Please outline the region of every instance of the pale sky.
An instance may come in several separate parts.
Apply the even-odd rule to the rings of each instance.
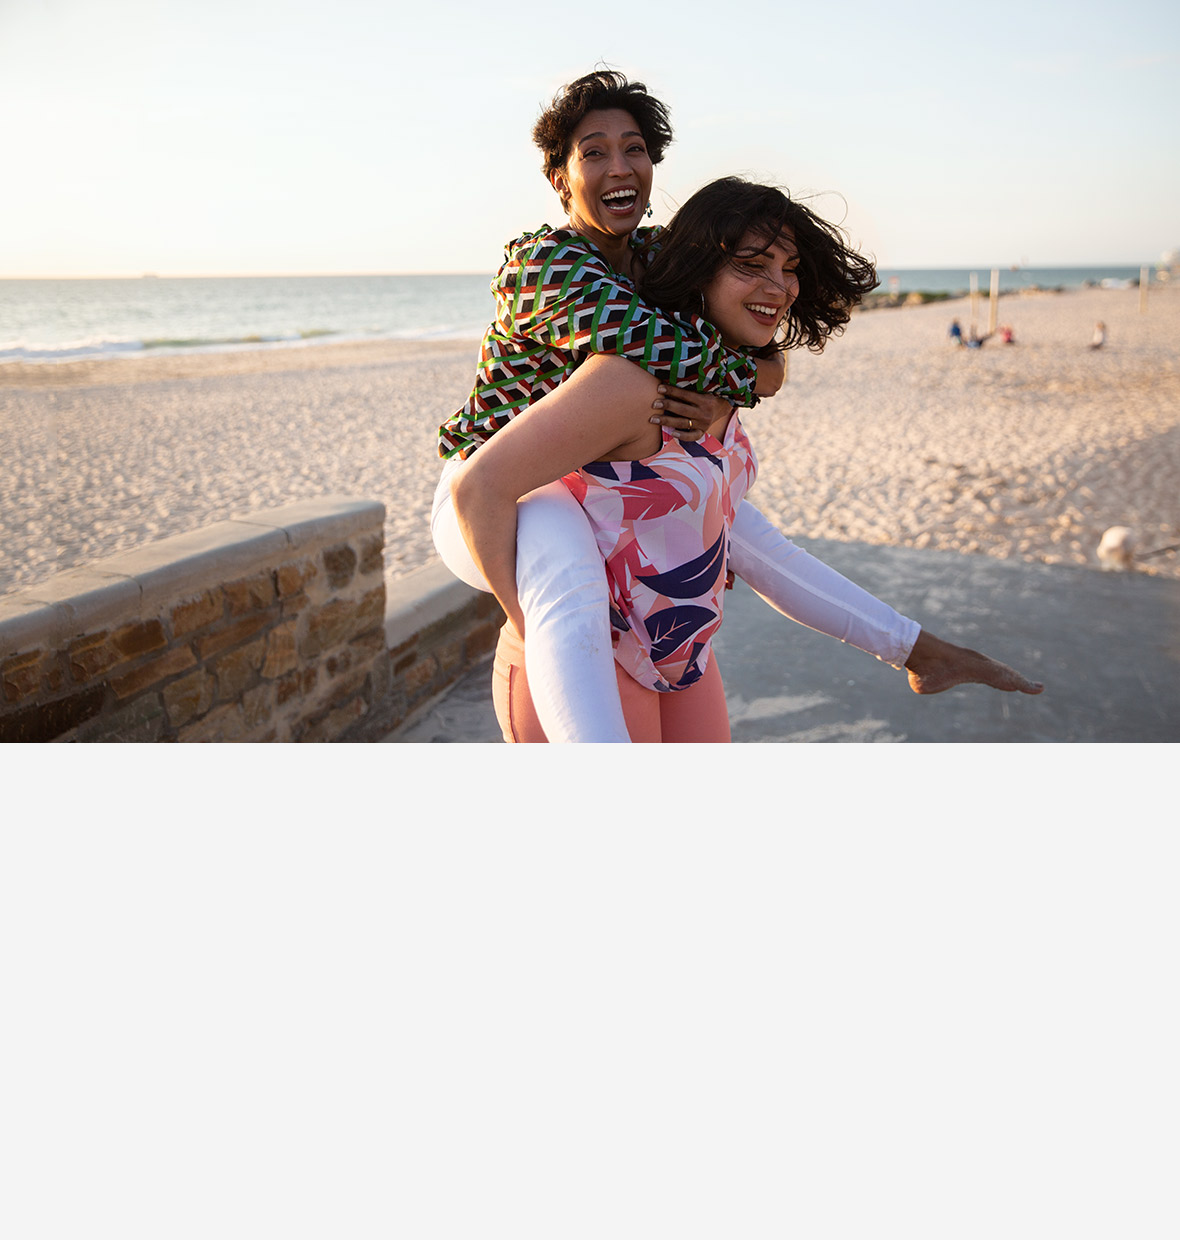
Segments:
[[[677,139],[655,174],[655,223],[712,177],[736,173],[821,197],[813,204],[885,267],[1149,264],[1180,243],[1180,6],[1173,0],[883,3],[879,0],[642,3],[592,6],[453,0],[0,0],[0,167],[0,276],[455,271],[492,272],[508,239],[560,216],[529,135],[538,111],[562,83],[604,63],[646,83],[670,108]]]

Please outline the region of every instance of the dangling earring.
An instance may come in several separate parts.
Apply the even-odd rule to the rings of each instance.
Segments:
[[[652,206],[650,200],[646,206],[645,215],[650,218],[653,214]]]

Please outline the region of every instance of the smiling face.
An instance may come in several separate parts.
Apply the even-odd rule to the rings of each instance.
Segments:
[[[637,123],[629,113],[620,109],[589,111],[572,134],[570,152],[563,169],[553,174],[552,183],[562,198],[574,227],[593,241],[615,239],[629,235],[638,225],[649,200],[652,182],[652,164],[644,139]]]
[[[754,348],[768,345],[799,294],[799,257],[793,233],[787,229],[768,246],[765,236],[752,232],[745,234],[735,254],[724,262],[703,290],[705,317],[719,329],[725,342],[732,347]]]

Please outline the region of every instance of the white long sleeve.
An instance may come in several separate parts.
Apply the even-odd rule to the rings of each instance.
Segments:
[[[808,627],[852,645],[895,667],[902,667],[919,635],[920,627],[787,539],[784,534],[748,501],[741,502],[731,534],[729,567],[780,613]]]

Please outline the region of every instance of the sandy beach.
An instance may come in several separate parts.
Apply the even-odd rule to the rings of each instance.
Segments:
[[[946,336],[952,317],[969,326],[971,305],[965,300],[860,312],[822,356],[793,353],[784,390],[745,415],[761,464],[753,499],[793,537],[858,541],[1100,568],[1095,553],[1103,531],[1116,524],[1135,529],[1141,554],[1180,542],[1180,289],[1157,288],[1141,315],[1137,289],[1003,296],[998,321],[1013,326],[1016,344],[1005,346],[995,336],[980,349],[956,348]],[[387,506],[387,573],[391,582],[434,558],[427,521],[438,469],[435,428],[467,398],[479,342],[380,342],[38,365],[0,365],[0,594],[147,541],[302,498],[331,494],[380,499]],[[1138,561],[1137,571],[1180,578],[1180,553],[1170,552]],[[1108,326],[1105,348],[1087,348],[1097,319]],[[987,325],[987,299],[980,297],[977,322]]]

